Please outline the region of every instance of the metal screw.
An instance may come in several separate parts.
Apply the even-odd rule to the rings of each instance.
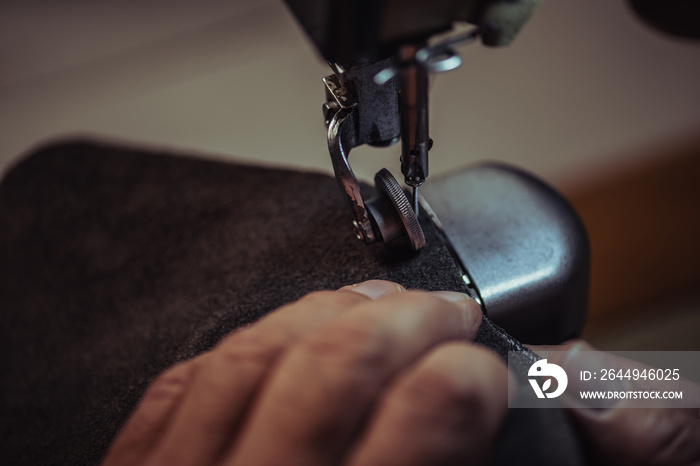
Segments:
[[[356,220],[352,220],[354,221],[352,223],[355,230],[357,239],[359,240],[363,240],[364,236],[364,235],[360,226]]]

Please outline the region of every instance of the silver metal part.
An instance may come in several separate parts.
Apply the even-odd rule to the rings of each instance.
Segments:
[[[420,49],[416,53],[416,61],[433,73],[438,73],[452,70],[460,66],[462,62],[461,58],[458,53],[454,50],[454,46],[470,43],[477,39],[479,35],[479,28],[473,28],[465,32],[462,32],[456,35],[446,37]]]
[[[377,173],[374,180],[380,196],[365,203],[358,183],[350,166],[348,158],[349,151],[357,144],[356,114],[357,104],[353,97],[336,76],[325,77],[324,81],[331,99],[323,107],[327,128],[328,147],[337,182],[351,209],[353,216],[353,225],[358,237],[368,245],[378,240],[390,242],[403,236],[407,237],[412,250],[418,250],[425,246],[425,238],[415,213],[401,187],[388,170],[384,169]]]
[[[454,46],[466,44],[472,42],[478,38],[479,34],[478,27],[470,30],[453,36],[449,36],[431,45],[427,45],[419,49],[415,53],[415,62],[432,73],[438,73],[453,70],[460,66],[462,62],[461,58],[458,53],[454,50]],[[381,85],[385,83],[398,74],[403,65],[400,63],[394,66],[386,68],[377,73],[374,78],[375,83]]]
[[[418,189],[417,185],[416,187],[415,185],[412,189],[413,210],[416,216],[420,215],[419,214],[418,190]]]
[[[428,213],[438,219],[436,223],[479,296],[486,314],[515,337],[532,344],[555,344],[579,334],[584,323],[587,303],[589,264],[589,250],[585,229],[572,208],[557,192],[534,177],[517,169],[500,164],[483,164],[435,180],[421,189],[421,203]]]
[[[353,147],[347,142],[352,136],[352,109],[344,108],[338,110],[330,120],[327,133],[329,152],[337,181],[348,202],[354,217],[355,227],[359,237],[366,243],[370,244],[377,240],[372,228],[361,193],[359,185],[349,164],[347,156],[348,152],[344,147]]]
[[[461,63],[461,59],[453,47],[458,44],[472,41],[478,37],[478,28],[439,39],[433,44],[420,47],[416,45],[404,45],[399,49],[398,60],[390,67],[384,69],[375,75],[374,82],[380,85],[387,82],[395,76],[398,76],[400,89],[399,100],[399,109],[401,124],[401,139],[402,143],[401,162],[401,169],[407,185],[414,187],[422,185],[428,176],[428,152],[432,145],[429,135],[428,100],[428,73],[433,72],[443,72],[457,68]]]
[[[400,51],[399,62],[402,67],[399,74],[400,89],[399,102],[399,107],[401,123],[401,170],[404,176],[406,184],[413,187],[422,185],[428,175],[429,128],[428,111],[428,70],[415,61],[417,46],[403,46]]]
[[[372,228],[361,193],[359,185],[349,164],[348,157],[349,150],[355,146],[355,125],[353,114],[357,104],[349,93],[334,74],[323,79],[327,89],[334,100],[324,104],[324,111],[327,124],[327,137],[329,152],[338,185],[344,194],[353,214],[353,224],[359,238],[369,245],[376,240],[376,236]]]
[[[375,176],[375,187],[379,193],[378,197],[367,202],[371,217],[384,242],[391,242],[403,235],[407,238],[412,250],[417,251],[425,246],[425,237],[419,222],[411,204],[399,184],[387,169],[382,169]]]
[[[337,75],[330,75],[323,78],[323,81],[329,93],[340,107],[345,108],[349,108],[356,105],[356,100],[352,94],[341,82]]]
[[[451,46],[476,38],[477,31],[441,39],[429,46],[407,45],[400,48],[399,55],[382,61],[348,69],[331,64],[335,74],[323,78],[326,87],[327,101],[323,107],[329,151],[337,182],[351,209],[353,216],[353,224],[359,238],[369,245],[379,239],[387,242],[406,234],[413,250],[421,249],[426,243],[417,219],[418,209],[417,187],[424,183],[428,175],[428,152],[433,145],[428,133],[428,73],[444,71],[458,67],[461,61]],[[389,172],[376,178],[377,187],[386,199],[373,202],[375,216],[371,219],[348,159],[349,150],[363,143],[381,146],[395,143],[400,133],[402,147],[401,168],[406,184],[413,187],[413,202],[409,201]],[[396,213],[392,214],[389,204]]]

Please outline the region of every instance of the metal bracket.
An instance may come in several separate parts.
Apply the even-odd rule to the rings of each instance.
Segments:
[[[327,128],[327,137],[329,152],[336,179],[349,204],[354,218],[353,222],[358,238],[369,244],[375,242],[377,238],[371,224],[359,185],[350,166],[348,159],[349,150],[356,146],[356,124],[354,116],[357,105],[353,96],[334,74],[323,79],[328,94],[332,99],[324,105],[324,110]]]
[[[380,196],[365,203],[359,186],[348,160],[349,151],[358,144],[357,127],[357,111],[358,105],[353,96],[343,85],[338,76],[332,75],[323,79],[330,100],[324,105],[329,153],[335,174],[336,180],[350,207],[353,215],[353,224],[358,238],[368,244],[378,241],[389,242],[403,236],[409,240],[410,248],[415,251],[421,249],[425,244],[425,239],[416,214],[410,207],[408,200],[398,184],[388,170],[384,169],[377,174],[375,180]]]

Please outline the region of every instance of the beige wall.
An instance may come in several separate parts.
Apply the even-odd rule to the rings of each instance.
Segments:
[[[329,170],[320,111],[323,97],[320,79],[327,72],[280,0],[211,0],[196,2],[180,0],[138,2],[73,0],[60,2],[5,0],[0,7],[0,168],[41,140],[73,133],[90,133],[214,154]],[[497,51],[477,45],[463,47],[464,65],[459,70],[436,77],[432,91],[432,173],[438,174],[474,160],[497,159],[517,163],[561,185],[597,174],[636,157],[636,149],[676,139],[700,128],[700,46],[670,39],[648,30],[627,11],[623,0],[548,0],[512,47]],[[397,171],[398,147],[382,150],[359,149],[352,162],[359,175],[369,180],[382,165]]]

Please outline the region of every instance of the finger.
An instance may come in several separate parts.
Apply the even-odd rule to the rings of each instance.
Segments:
[[[389,294],[402,292],[406,290],[400,284],[383,280],[370,280],[357,284],[343,287],[339,290],[351,291],[362,294],[372,299],[378,299]]]
[[[507,368],[491,351],[465,343],[447,343],[436,348],[396,381],[384,396],[374,415],[371,424],[348,463],[352,466],[383,465],[411,466],[445,464],[464,464],[477,465],[486,463],[492,450],[494,439],[507,412]]]
[[[700,417],[697,409],[646,408],[624,408],[624,404],[618,407],[604,411],[580,408],[570,410],[595,464],[687,466],[700,464]]]
[[[351,441],[367,415],[375,398],[392,377],[433,347],[444,341],[471,338],[475,335],[481,320],[481,310],[475,302],[464,295],[454,294],[455,302],[428,293],[410,291],[390,295],[379,300],[362,303],[304,339],[287,353],[268,383],[242,437],[229,456],[229,464],[265,464],[308,465],[337,463],[343,456]],[[275,448],[269,448],[269,439],[275,439]]]
[[[191,360],[177,365],[162,373],[148,388],[138,406],[125,425],[112,446],[104,462],[104,466],[128,465],[141,464],[163,431],[175,408],[185,392],[192,378],[195,362]]]
[[[225,339],[207,355],[198,368],[195,379],[183,400],[168,430],[150,458],[149,464],[203,465],[215,461],[224,449],[243,419],[250,402],[262,381],[281,353],[300,337],[324,324],[348,308],[370,300],[367,295],[384,295],[401,291],[395,283],[374,281],[367,286],[359,284],[354,292],[343,290],[335,292],[327,291],[312,293],[299,300],[272,313],[254,325],[233,334]]]
[[[608,403],[604,409],[594,409],[581,407],[592,401],[569,398],[565,396],[562,400],[571,407],[570,411],[597,464],[617,464],[640,465],[654,464],[675,465],[700,464],[700,421],[697,410],[659,407],[631,408],[633,401],[602,400],[593,402],[600,407],[602,402]],[[571,374],[587,371],[595,372],[601,368],[609,368],[613,371],[635,369],[641,372],[654,368],[640,362],[597,350],[584,341],[574,340],[563,346],[567,351],[555,351],[548,354],[549,358],[561,365]],[[584,382],[573,377],[569,382],[574,394],[581,390],[647,390],[651,388],[646,380],[597,380]],[[653,390],[680,390],[683,395],[683,401],[692,405],[698,405],[692,401],[700,400],[700,387],[689,380],[663,381],[654,383]]]

